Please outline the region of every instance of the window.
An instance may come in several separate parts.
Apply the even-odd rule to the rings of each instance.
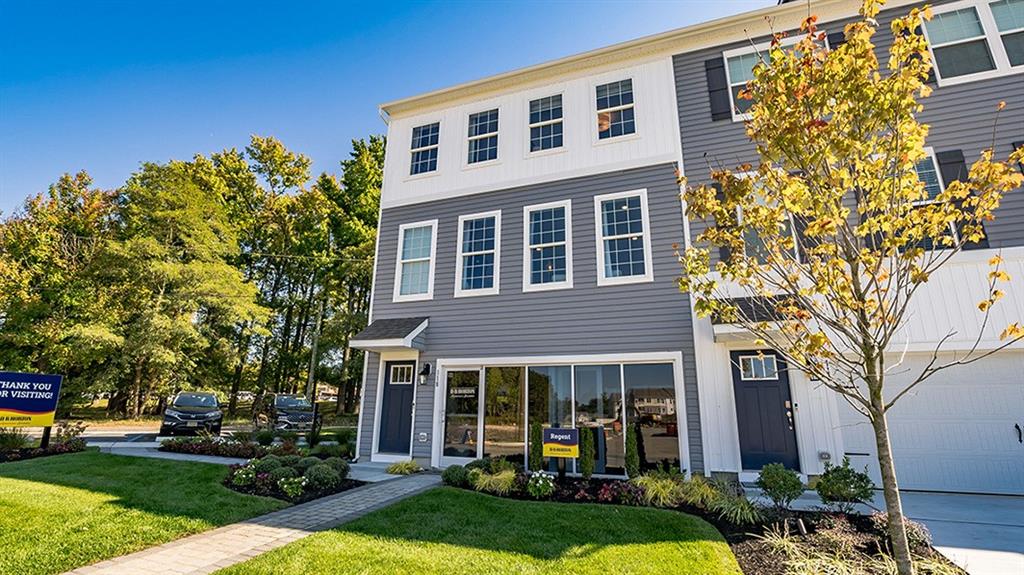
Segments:
[[[598,136],[599,140],[603,140],[629,134],[633,134],[636,130],[635,126],[633,88],[631,79],[596,86],[596,101]]]
[[[742,380],[777,380],[778,378],[776,359],[774,355],[760,355],[758,356],[740,356],[739,361],[740,374]]]
[[[410,176],[435,171],[437,167],[437,162],[439,135],[439,122],[427,125],[416,127],[412,131]]]
[[[726,68],[734,119],[743,119],[753,104],[753,100],[739,98],[739,92],[744,89],[747,83],[754,78],[753,69],[761,59],[761,55],[756,52],[752,52],[726,58]]]
[[[530,152],[534,152],[563,147],[563,124],[562,98],[560,94],[530,101],[529,106]]]
[[[527,291],[564,288],[572,288],[571,217],[571,201],[564,201],[540,205],[524,207],[524,229],[525,245],[523,290]]]
[[[497,294],[499,287],[499,263],[501,211],[459,217],[459,236],[455,296],[482,295]]]
[[[932,54],[939,84],[953,84],[993,77],[1009,73],[1024,72],[1024,0],[1000,0],[993,2],[967,0],[937,7],[932,20],[924,22],[924,28]]]
[[[399,229],[398,258],[393,301],[410,301],[431,299],[433,294],[433,264],[436,248],[436,238],[437,220],[400,225]]]
[[[498,125],[499,109],[495,109],[469,115],[468,136],[469,140],[468,147],[468,163],[473,164],[497,159],[498,151]]]
[[[597,239],[598,285],[610,285],[643,281],[649,281],[653,279],[646,189],[626,192],[595,196],[595,208]]]
[[[768,249],[764,241],[755,229],[746,227],[743,231],[744,252],[746,256],[751,258],[764,265],[768,260]],[[799,244],[799,239],[794,234],[793,216],[787,213],[787,219],[780,224],[779,236],[792,235],[794,240],[794,249]],[[742,225],[744,221],[742,207],[737,207],[737,223]],[[757,177],[756,172],[749,172],[736,175],[740,177]],[[754,200],[763,205],[765,199],[762,195],[755,194]],[[794,250],[794,256],[799,253],[799,249]]]
[[[1015,67],[1024,65],[1024,0],[1001,0],[990,4],[991,10],[1005,51],[1010,65]]]
[[[395,385],[407,385],[413,383],[414,366],[411,364],[403,364],[399,365],[391,365],[390,384]]]
[[[934,200],[938,195],[944,191],[944,187],[937,166],[934,153],[930,148],[925,148],[926,156],[920,160],[915,165],[915,170],[919,178],[924,185],[928,198],[923,202],[929,202]]]

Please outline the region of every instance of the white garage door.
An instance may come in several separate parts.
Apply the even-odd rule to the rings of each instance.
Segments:
[[[955,367],[935,375],[899,401],[889,413],[890,434],[897,466],[897,476],[902,489],[1011,494],[1024,494],[1024,382],[1024,352],[1004,352],[967,366]],[[843,426],[844,449],[858,469],[867,466],[876,484],[880,484],[873,436],[870,425],[841,400],[840,415]],[[891,376],[889,389],[901,388],[911,373],[919,372],[929,357],[922,355],[906,359],[902,373]]]

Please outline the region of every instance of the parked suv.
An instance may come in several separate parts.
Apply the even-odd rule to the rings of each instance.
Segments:
[[[202,392],[180,392],[174,398],[171,404],[164,412],[164,417],[159,434],[163,436],[179,434],[194,434],[203,429],[215,435],[220,435],[223,419],[223,415],[219,401],[215,394]]]
[[[257,428],[270,428],[281,431],[304,431],[312,429],[319,430],[322,424],[322,418],[314,405],[304,395],[290,394],[267,394],[253,406],[253,425]]]

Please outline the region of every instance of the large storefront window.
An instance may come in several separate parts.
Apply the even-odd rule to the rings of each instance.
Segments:
[[[484,457],[503,456],[514,463],[525,464],[525,387],[523,367],[486,367],[485,375]]]
[[[447,375],[447,391],[443,454],[449,457],[477,458],[477,442],[480,377],[479,369],[470,371],[450,371]]]
[[[663,464],[679,468],[679,433],[673,369],[672,364],[650,364],[646,365],[625,365],[623,370],[626,396],[627,431],[638,433],[638,449],[642,469],[651,469]]]
[[[539,422],[543,428],[573,428],[572,409],[572,375],[570,366],[542,366],[529,368],[528,382],[529,392],[528,404],[529,416],[528,424],[532,426],[535,422]],[[557,471],[557,460],[553,458],[545,458],[544,463],[545,468],[552,472]]]
[[[581,433],[588,432],[594,433],[595,459],[594,473],[620,475],[624,473],[624,442],[622,412],[622,385],[619,364],[613,365],[587,365],[575,367],[575,422]]]

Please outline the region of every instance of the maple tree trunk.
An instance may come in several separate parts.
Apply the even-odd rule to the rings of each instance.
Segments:
[[[914,571],[899,491],[885,413],[880,411],[873,414],[872,426],[875,434],[876,445],[882,480],[883,493],[887,511],[889,536],[899,575],[913,575]]]

